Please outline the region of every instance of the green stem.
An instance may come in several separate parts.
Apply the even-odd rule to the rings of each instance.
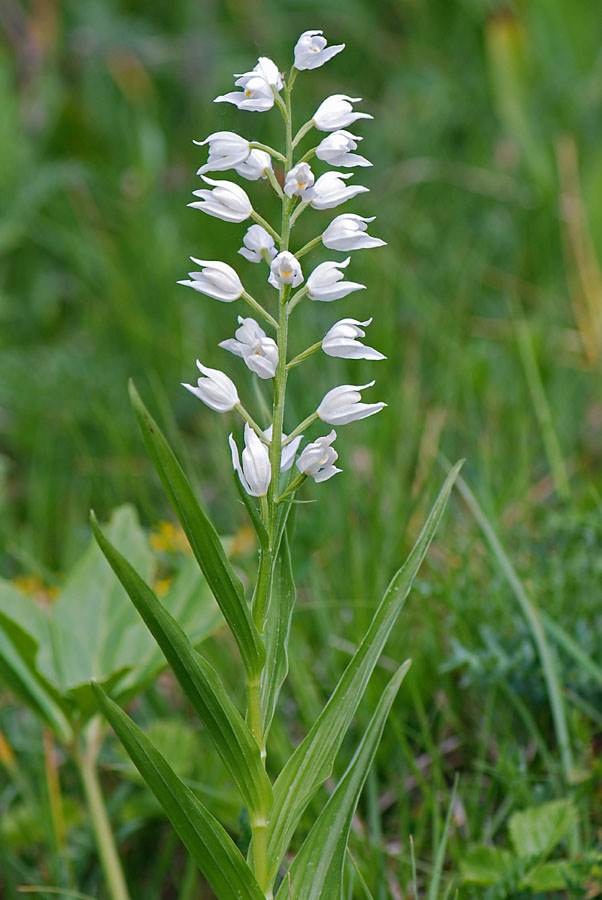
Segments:
[[[321,349],[322,345],[321,340],[311,346],[301,353],[292,359],[287,365],[287,370],[289,370],[302,362],[315,352]]]
[[[314,412],[299,424],[288,436],[286,440],[286,444],[290,443],[292,440],[300,434],[308,427],[319,418],[317,412]]]
[[[234,408],[239,414],[250,426],[260,438],[263,442],[267,442],[266,438],[261,428],[255,420],[251,416],[242,404],[238,403]]]
[[[266,176],[272,187],[280,199],[284,201],[285,196],[281,187],[272,169],[266,169]]]
[[[254,210],[252,210],[250,217],[256,222],[262,226],[273,238],[277,242],[281,242],[281,237],[269,223],[258,213]]]
[[[86,802],[89,810],[100,859],[106,880],[108,890],[112,900],[129,900],[129,895],[102,792],[97,769],[97,755],[101,739],[99,727],[95,727],[83,752],[77,738],[74,745],[74,759],[82,781]]]
[[[304,163],[309,161],[315,155],[317,147],[313,147],[308,151],[299,159],[298,164]]]
[[[264,318],[273,328],[278,329],[278,322],[266,309],[245,290],[243,292],[242,297],[254,311]]]
[[[322,234],[313,239],[303,246],[300,250],[295,253],[295,257],[298,259],[304,255],[309,251],[319,244],[322,240]]]
[[[300,290],[295,293],[291,299],[288,304],[288,315],[290,315],[296,306],[308,293],[308,288],[306,283]]]
[[[277,498],[276,503],[280,504],[282,502],[297,491],[304,482],[308,476],[304,473],[300,473],[291,483],[287,489],[284,494],[283,494]]]
[[[266,152],[270,155],[282,162],[285,162],[286,160],[283,154],[269,146],[260,142],[254,141],[250,143],[251,149],[257,149],[262,150]]]
[[[310,131],[314,124],[312,119],[304,124],[299,130],[295,136],[292,142],[292,146],[293,150],[306,134]]]

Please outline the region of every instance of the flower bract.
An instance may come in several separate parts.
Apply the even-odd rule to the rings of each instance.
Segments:
[[[237,390],[234,384],[228,376],[219,370],[203,366],[197,359],[197,366],[203,376],[198,378],[196,386],[185,383],[181,384],[216,412],[226,412],[232,410],[240,402]]]

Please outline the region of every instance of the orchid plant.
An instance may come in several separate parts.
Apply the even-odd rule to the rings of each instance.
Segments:
[[[349,359],[384,360],[383,354],[361,342],[372,319],[343,318],[331,325],[322,338],[295,356],[289,354],[289,320],[295,309],[310,301],[333,302],[366,287],[344,278],[351,259],[321,261],[304,277],[305,256],[320,246],[346,254],[385,245],[366,230],[373,219],[350,213],[338,214],[317,237],[296,248],[293,229],[306,210],[331,210],[369,189],[347,183],[353,173],[338,170],[372,165],[356,151],[361,138],[344,129],[370,114],[353,110],[360,99],[336,94],[321,102],[312,118],[293,133],[292,89],[299,72],[319,68],[343,50],[345,45],[328,46],[321,31],[306,31],[294,47],[294,62],[286,79],[272,60],[261,56],[252,71],[236,76],[236,90],[215,98],[245,111],[264,112],[277,108],[284,122],[284,146],[279,150],[228,131],[215,132],[198,144],[208,148],[208,158],[198,171],[206,186],[194,192],[193,208],[233,224],[251,221],[238,252],[248,263],[265,267],[267,285],[263,299],[251,295],[230,263],[192,258],[196,268],[180,283],[221,302],[245,305],[249,315],[238,315],[238,329],[219,346],[242,359],[252,374],[272,385],[271,414],[267,422],[242,402],[238,388],[226,373],[197,361],[200,378],[184,388],[218,413],[235,412],[244,426],[242,453],[234,433],[229,438],[236,484],[258,538],[259,556],[255,587],[249,600],[228,560],[218,535],[160,431],[132,386],[132,400],[147,448],[201,568],[237,644],[246,687],[246,712],[244,717],[226,691],[216,670],[196,652],[163,604],[93,522],[97,541],[160,647],[206,729],[238,789],[252,828],[247,859],[228,833],[180,779],[133,721],[96,685],[98,703],[217,896],[221,900],[272,898],[333,898],[341,896],[345,855],[352,817],[392,703],[410,662],[405,660],[386,687],[350,764],[291,861],[287,854],[304,810],[333,771],[334,762],[378,659],[441,518],[457,469],[448,477],[407,562],[395,573],[366,633],[315,724],[278,773],[268,767],[268,737],[287,669],[287,648],[295,596],[290,549],[290,524],[297,493],[309,478],[320,484],[342,471],[337,466],[336,431],[308,436],[315,423],[338,427],[374,415],[387,405],[383,402],[363,402],[361,393],[375,384],[334,386],[301,423],[285,424],[287,382],[290,371],[319,352]],[[281,201],[282,215],[278,225],[266,221],[239,183],[205,175],[232,169],[247,181],[264,181]],[[300,144],[314,129],[327,135],[315,146],[301,153]],[[337,168],[317,176],[309,164],[315,160]]]

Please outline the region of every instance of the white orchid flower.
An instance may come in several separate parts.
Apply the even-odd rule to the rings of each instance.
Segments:
[[[235,338],[228,339],[219,343],[219,346],[242,358],[249,369],[263,379],[274,378],[278,361],[278,348],[276,342],[271,338],[267,337],[265,332],[253,318],[238,316],[239,327],[235,333]]]
[[[290,284],[294,287],[298,286],[303,280],[302,270],[300,264],[294,255],[288,251],[283,251],[274,258],[271,264],[268,282],[277,289],[286,284]]]
[[[183,280],[178,282],[208,296],[223,302],[232,302],[240,298],[244,289],[239,277],[235,270],[226,263],[218,261],[207,261],[191,257],[192,261],[203,268],[202,271],[196,271],[188,273],[191,280]]]
[[[267,178],[266,170],[272,170],[272,161],[270,155],[265,151],[257,149],[252,149],[246,159],[241,163],[235,167],[237,173],[248,180],[254,181],[263,178]]]
[[[322,236],[322,244],[329,249],[346,252],[360,249],[377,247],[387,245],[384,241],[367,234],[367,224],[373,221],[375,217],[363,217],[356,214],[346,213],[338,216],[329,224]]]
[[[240,402],[236,387],[229,377],[219,370],[203,366],[197,359],[196,364],[204,377],[199,377],[196,386],[185,383],[181,383],[184,387],[205,403],[209,407],[218,412],[224,412],[231,411]]]
[[[198,169],[197,174],[201,175],[209,171],[221,171],[234,168],[244,162],[251,152],[250,142],[235,133],[226,131],[220,131],[212,134],[202,142],[192,141],[199,146],[209,145],[209,155],[206,163]]]
[[[202,179],[207,183],[214,186],[213,190],[202,189],[193,192],[194,196],[201,198],[201,202],[197,201],[188,204],[188,206],[199,209],[208,214],[226,221],[239,223],[249,218],[252,212],[252,207],[248,195],[240,186],[233,182],[224,180],[218,181],[209,178],[203,174]]]
[[[267,493],[271,479],[271,467],[268,449],[255,432],[249,425],[245,424],[244,433],[245,448],[242,452],[242,467],[237,445],[232,434],[229,435],[229,442],[231,450],[233,467],[237,473],[243,487],[246,492],[252,496],[261,497]]]
[[[337,45],[326,47],[327,43],[326,39],[322,37],[323,31],[319,30],[305,31],[300,37],[297,42],[294,49],[294,65],[296,69],[301,70],[314,69],[321,66],[328,61],[345,48],[345,44]]]
[[[322,341],[322,349],[328,356],[352,359],[382,360],[386,358],[383,354],[373,348],[366,346],[356,339],[360,337],[366,337],[363,329],[371,324],[372,318],[362,322],[351,318],[344,318],[333,325],[326,334]]]
[[[306,446],[300,455],[296,465],[303,474],[313,477],[316,482],[322,482],[342,471],[333,464],[338,459],[338,454],[331,445],[336,438],[336,431],[333,429],[328,436],[321,437]]]
[[[319,264],[310,275],[307,280],[307,296],[312,300],[329,302],[342,298],[355,291],[365,289],[365,285],[349,281],[341,280],[345,277],[339,269],[347,267],[350,261],[350,257],[341,262],[335,261],[329,261]]]
[[[373,119],[370,114],[353,111],[352,104],[360,102],[362,98],[354,98],[340,94],[335,94],[327,98],[320,104],[313,117],[314,126],[320,131],[336,131],[344,128],[359,119]]]
[[[317,158],[333,166],[339,167],[372,166],[371,162],[364,157],[353,152],[357,149],[357,142],[363,139],[344,130],[340,130],[327,135],[319,144],[315,152]]]
[[[319,210],[332,208],[361,193],[368,192],[369,188],[359,185],[348,187],[342,179],[352,178],[352,173],[344,173],[329,171],[320,176],[316,181],[312,189],[308,192],[307,197],[312,208]]]
[[[307,163],[300,163],[295,166],[287,173],[284,185],[284,193],[290,198],[297,196],[304,199],[307,193],[313,186],[315,181],[315,177],[310,167]]]
[[[375,382],[373,381],[367,384],[359,386],[349,385],[338,386],[327,392],[317,409],[317,415],[322,421],[335,425],[341,425],[365,418],[377,413],[388,405],[383,402],[368,404],[361,402],[361,390],[373,386]]]
[[[287,435],[282,432],[281,472],[286,472],[292,467],[299,445],[302,439],[303,435],[299,435],[285,445]],[[269,443],[271,443],[273,430],[273,426],[271,425],[262,432]]]
[[[257,64],[251,72],[244,73],[236,76],[235,86],[240,87],[242,91],[235,91],[216,97],[214,102],[227,102],[236,105],[239,109],[262,112],[271,109],[274,104],[274,97],[273,88],[277,91],[281,90],[283,85],[281,76],[275,63],[267,57],[260,57]]]
[[[239,249],[238,253],[244,256],[249,262],[258,263],[267,257],[271,261],[277,254],[273,237],[267,231],[264,227],[258,224],[254,224],[248,228],[243,239],[244,246]]]

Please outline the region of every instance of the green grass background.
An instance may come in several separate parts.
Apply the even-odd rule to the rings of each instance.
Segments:
[[[403,0],[335,3],[84,0],[11,2],[0,10],[0,389],[0,571],[6,578],[32,572],[51,582],[75,559],[87,540],[89,507],[104,517],[115,505],[131,499],[148,525],[170,515],[145,455],[127,400],[126,381],[132,375],[201,489],[222,533],[234,534],[245,521],[232,484],[227,437],[234,420],[208,411],[178,385],[194,377],[194,359],[228,371],[253,403],[247,369],[215,346],[235,329],[235,309],[178,287],[190,255],[234,263],[252,290],[264,291],[259,275],[236,255],[246,225],[228,225],[186,208],[205,152],[191,143],[223,128],[275,145],[281,140],[279,115],[246,114],[211,101],[263,53],[287,69],[298,33],[316,27],[348,49],[325,67],[299,77],[295,91],[299,125],[332,92],[359,96],[375,121],[358,124],[362,151],[375,165],[355,177],[372,191],[349,204],[351,211],[378,217],[370,230],[388,242],[386,249],[353,256],[350,276],[369,289],[331,306],[307,303],[295,312],[295,353],[311,343],[340,316],[373,317],[369,340],[389,357],[377,366],[316,356],[290,377],[289,430],[336,383],[378,381],[372,395],[390,404],[378,417],[339,430],[341,476],[305,494],[318,502],[299,508],[296,565],[300,597],[290,690],[283,708],[282,747],[309,725],[393,571],[407,552],[444,473],[437,455],[466,459],[464,475],[494,525],[532,598],[593,657],[599,656],[602,621],[600,543],[602,284],[598,260],[602,229],[602,14],[598,3],[561,0]],[[454,773],[461,772],[456,824],[450,838],[448,868],[454,873],[469,843],[502,837],[509,812],[562,794],[559,760],[541,669],[518,606],[467,507],[457,497],[387,653],[394,660],[411,654],[415,663],[398,699],[362,810],[365,832],[355,843],[374,897],[389,897],[385,872],[406,891],[409,877],[408,834],[413,831],[427,881]],[[557,654],[578,775],[575,779],[584,846],[594,853],[600,835],[600,689],[568,655]],[[145,848],[171,839],[128,824],[116,800],[130,873],[153,896],[174,896],[168,874],[147,873]],[[28,724],[6,713],[5,727],[24,748]],[[299,228],[308,239],[330,216],[313,212]],[[145,701],[149,718],[167,713],[160,690]],[[94,893],[99,872],[91,861],[82,881]],[[252,197],[271,206],[266,187],[246,184]],[[44,869],[41,849],[26,873]]]

